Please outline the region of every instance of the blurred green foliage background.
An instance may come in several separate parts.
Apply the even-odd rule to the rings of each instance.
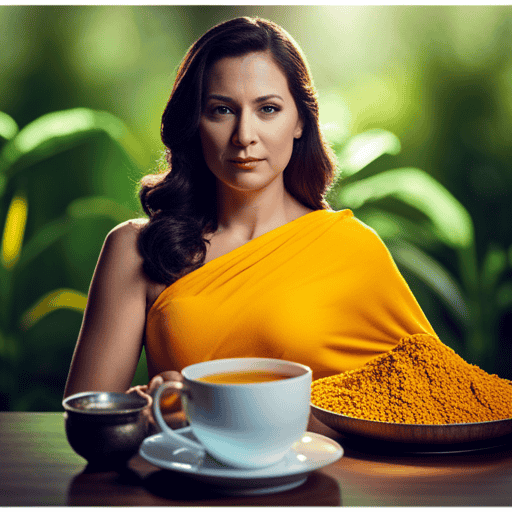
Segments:
[[[239,15],[260,16],[276,21],[292,34],[307,55],[319,94],[323,127],[340,159],[340,179],[328,197],[335,208],[350,207],[385,239],[399,266],[441,339],[467,360],[503,377],[512,378],[512,228],[510,209],[512,194],[512,7],[503,6],[96,6],[0,6],[0,232],[2,239],[0,270],[0,410],[58,411],[92,273],[105,235],[119,222],[141,214],[136,195],[137,179],[156,168],[163,152],[159,138],[160,117],[170,92],[176,68],[189,45],[213,24]],[[147,379],[143,357],[134,382],[143,383]]]

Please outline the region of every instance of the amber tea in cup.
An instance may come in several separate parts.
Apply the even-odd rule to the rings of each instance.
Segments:
[[[249,370],[247,371],[224,372],[207,375],[199,378],[196,380],[217,384],[248,384],[270,382],[278,381],[291,378],[291,375],[287,375],[276,373],[271,371],[255,370]]]

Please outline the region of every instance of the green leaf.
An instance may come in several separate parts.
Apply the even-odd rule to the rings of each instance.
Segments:
[[[346,144],[337,155],[341,172],[345,176],[350,176],[356,173],[384,154],[390,154],[394,155],[399,153],[401,149],[400,141],[397,136],[390,132],[382,129],[372,129],[350,138]]]
[[[368,202],[376,201],[386,197],[393,197],[415,208],[428,217],[432,224],[435,235],[448,245],[454,248],[466,248],[474,244],[474,229],[471,217],[462,204],[444,187],[437,181],[425,172],[419,169],[411,168],[402,168],[383,172],[377,175],[342,186],[337,199],[338,206],[356,209]]]
[[[121,204],[109,198],[100,196],[92,196],[74,200],[68,207],[67,212],[70,217],[76,219],[103,216],[110,218],[120,223],[125,221],[135,216],[135,212]]]
[[[374,229],[383,239],[390,239],[392,240],[396,238],[405,239],[413,243],[418,246],[424,247],[433,248],[439,245],[439,241],[428,225],[412,221],[406,217],[390,212],[367,206],[364,206],[358,210],[358,217],[364,222]]]
[[[34,259],[47,248],[67,233],[68,233],[71,226],[68,218],[64,217],[50,222],[38,230],[29,241],[25,243],[20,259],[18,263],[18,268],[22,267]]]
[[[389,248],[398,264],[402,266],[411,272],[431,289],[450,308],[462,325],[468,325],[470,321],[470,309],[465,298],[456,281],[446,269],[434,259],[424,252],[410,244],[402,241],[398,242],[388,243]]]
[[[67,213],[64,217],[51,221],[36,232],[29,241],[25,243],[20,259],[18,263],[18,267],[22,267],[27,264],[41,254],[47,248],[67,234],[72,227],[71,220],[76,219],[102,217],[107,217],[112,219],[117,222],[122,222],[136,216],[135,212],[111,199],[106,197],[96,196],[92,196],[76,199],[68,205]]]
[[[145,153],[143,149],[122,121],[110,113],[83,108],[77,108],[68,110],[55,112],[44,115],[27,125],[13,138],[4,146],[0,155],[0,172],[13,172],[11,167],[23,157],[30,156],[29,163],[31,164],[54,155],[82,142],[87,138],[99,132],[105,132],[115,141],[139,164],[145,160]]]
[[[483,260],[481,276],[481,287],[489,292],[492,292],[496,286],[501,276],[506,269],[507,265],[507,254],[503,248],[495,246],[488,247],[488,249]]]
[[[87,301],[87,295],[78,291],[64,288],[55,290],[47,294],[40,299],[22,315],[21,322],[22,329],[28,329],[34,325],[45,316],[55,310],[60,309],[71,309],[82,313],[85,309]]]
[[[19,129],[17,124],[12,117],[5,113],[0,111],[0,137],[8,140],[13,138],[17,134]]]

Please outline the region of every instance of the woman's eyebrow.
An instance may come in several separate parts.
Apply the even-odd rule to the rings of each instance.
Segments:
[[[216,94],[212,94],[208,95],[207,100],[216,100],[233,103],[234,102],[233,98],[227,96]],[[280,95],[276,94],[271,94],[267,95],[261,96],[254,100],[254,103],[259,103],[267,101],[271,99],[276,98],[280,99],[281,101],[285,101],[284,100]]]

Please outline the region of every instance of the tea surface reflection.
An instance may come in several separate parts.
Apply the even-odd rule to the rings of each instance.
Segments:
[[[195,380],[216,384],[248,384],[269,382],[273,382],[290,378],[290,375],[285,375],[269,371],[250,370],[248,371],[226,372],[217,373],[204,376]]]

